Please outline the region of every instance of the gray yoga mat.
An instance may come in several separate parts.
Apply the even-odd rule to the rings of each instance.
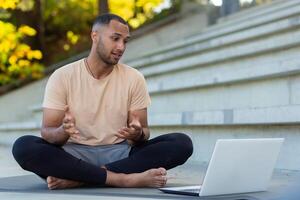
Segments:
[[[70,189],[56,190],[48,190],[46,183],[42,179],[35,175],[26,175],[24,176],[19,176],[3,178],[0,178],[0,192],[11,192],[34,193],[44,193],[48,195],[55,194],[70,194],[74,195],[78,194],[83,195],[104,196],[108,196],[133,197],[146,198],[169,199],[199,199],[199,197],[176,195],[166,194],[156,189],[150,188],[123,188],[103,187],[105,188],[87,187]],[[215,200],[235,200],[239,199],[248,200],[256,200],[258,199],[247,195],[239,196],[234,196],[202,198],[200,199]]]

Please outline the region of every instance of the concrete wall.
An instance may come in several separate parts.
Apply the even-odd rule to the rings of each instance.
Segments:
[[[206,162],[206,163],[210,160],[216,140],[219,139],[246,138],[265,138],[282,137],[286,139],[282,147],[277,163],[276,168],[290,170],[299,170],[300,162],[300,153],[299,149],[300,133],[299,135],[300,125],[266,125],[244,126],[200,126],[194,125],[196,126],[172,126],[154,127],[150,129],[154,137],[155,136],[161,134],[173,132],[183,132],[188,134],[192,138],[194,145],[194,152],[190,160],[191,161],[197,161]]]
[[[40,80],[30,84],[24,87],[20,88],[0,97],[0,124],[4,124],[5,122],[16,121],[20,121],[29,120],[32,116],[32,112],[30,108],[30,107],[35,105],[38,104],[40,105],[42,101],[44,92],[44,88],[46,84],[47,78]]]
[[[171,44],[151,54],[143,56],[128,63],[139,69],[146,77],[152,99],[152,105],[149,110],[149,122],[152,131],[155,135],[175,131],[188,133],[193,139],[195,147],[195,152],[192,159],[197,161],[208,162],[216,139],[223,138],[286,137],[277,165],[278,168],[294,170],[299,170],[300,155],[299,136],[300,108],[299,104],[300,90],[300,63],[299,59],[300,41],[300,1],[278,1],[262,8],[254,8],[250,11],[238,13],[239,17],[228,20],[208,28],[200,34]]]
[[[202,31],[207,27],[208,23],[207,11],[198,4],[189,1],[185,1],[183,5],[180,12],[174,15],[155,24],[150,25],[144,29],[136,31],[139,32],[139,36],[142,32],[142,36],[136,38],[129,42],[127,49],[124,55],[124,60],[126,61],[135,59],[143,55],[148,55],[148,54],[172,43],[188,38],[193,35],[198,34]],[[160,27],[156,26],[160,24]]]

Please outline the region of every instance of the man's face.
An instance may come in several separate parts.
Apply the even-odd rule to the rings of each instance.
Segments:
[[[114,65],[118,63],[126,48],[126,43],[128,42],[129,38],[129,30],[128,26],[121,23],[115,20],[111,20],[109,24],[106,26],[99,27],[97,36],[97,40],[95,40],[96,44],[96,52],[98,56],[102,61],[108,65]]]

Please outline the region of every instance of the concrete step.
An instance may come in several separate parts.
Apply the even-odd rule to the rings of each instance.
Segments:
[[[41,122],[42,120],[42,114],[43,116],[42,109],[42,104],[34,104],[36,105],[31,105],[28,109],[31,111],[34,121]]]
[[[5,146],[5,147],[9,146],[13,146],[12,145],[16,139],[23,135],[34,135],[38,136],[40,135],[40,131],[41,123],[36,121],[27,121],[25,122],[17,122],[1,123],[0,126],[0,136],[1,134],[0,141],[0,146]]]
[[[218,24],[226,26],[231,24],[238,23],[242,23],[246,21],[264,17],[266,15],[267,15],[280,12],[283,10],[288,9],[300,3],[299,2],[298,0],[287,0],[289,1],[283,0],[272,0],[274,1],[270,2],[261,5],[257,5],[253,7],[241,10],[239,12],[233,13],[227,16],[219,18],[218,20]]]
[[[270,107],[263,106],[259,107],[239,108],[226,109],[214,110],[205,110],[197,111],[195,106],[194,110],[190,110],[181,112],[161,112],[154,111],[150,107],[149,116],[149,127],[164,126],[192,126],[196,125],[198,126],[235,125],[254,125],[291,124],[296,124],[300,123],[300,104],[294,104],[292,105],[278,106],[278,105]],[[41,126],[40,122],[30,121],[32,122],[14,123],[8,123],[0,125],[0,132],[4,133],[29,132],[36,132],[40,130]]]
[[[16,129],[15,131],[11,132],[0,131],[0,137],[1,135],[0,142],[0,147],[12,147],[13,143],[20,137],[25,135],[29,135],[40,136],[40,131],[39,129],[33,130],[29,130],[27,131],[23,129]]]
[[[298,105],[277,106],[273,107],[247,108],[218,110],[211,110],[193,111],[179,112],[149,113],[149,124],[151,127],[176,126],[215,126],[219,125],[223,126],[248,125],[275,125],[291,125],[300,123],[300,104]]]
[[[184,68],[185,65],[194,66],[200,63],[187,62],[187,59],[200,56],[201,54],[202,65],[242,56],[246,56],[256,54],[260,54],[266,51],[271,51],[293,45],[297,45],[299,41],[296,39],[300,25],[300,5],[299,8],[299,16],[287,19],[258,27],[229,35],[197,43],[191,44],[187,46],[156,55],[143,58],[139,58],[134,61],[128,63],[129,65],[139,69],[144,73],[146,77],[149,76]],[[181,67],[167,67],[164,65],[170,65],[175,62]],[[165,70],[151,70],[154,68],[161,68]],[[202,57],[206,58],[204,61]],[[206,59],[210,58],[210,60]],[[182,68],[182,64],[184,64]]]
[[[192,44],[204,42],[214,38],[238,32],[259,26],[278,21],[298,15],[299,15],[300,11],[300,2],[295,2],[292,6],[290,4],[288,9],[286,8],[276,12],[264,15],[264,17],[259,17],[252,20],[243,21],[240,23],[234,23],[231,25],[226,24],[215,25],[208,28],[204,31],[193,37],[188,38],[169,45],[163,48],[158,49],[152,52],[140,57],[139,60],[144,59],[151,58],[157,55],[160,55],[166,52],[172,51],[188,46]],[[135,63],[136,59],[132,60],[129,60],[125,62]],[[138,66],[138,64],[135,65]]]
[[[24,122],[19,122],[1,123],[0,126],[0,131],[3,132],[12,132],[18,130],[18,131],[21,130],[27,131],[39,129],[41,126],[41,122],[33,121],[22,121]]]
[[[239,53],[232,51],[227,53],[228,58],[232,57],[232,60],[225,61],[207,64],[205,58],[212,60],[213,58],[218,59],[221,52],[217,53],[210,58],[200,55],[190,58],[190,60],[186,59],[179,63],[174,63],[169,65],[165,64],[160,66],[153,66],[152,70],[157,72],[157,76],[148,76],[147,79],[148,89],[151,95],[160,93],[173,92],[186,89],[205,88],[215,86],[221,87],[227,84],[237,84],[252,81],[256,81],[279,77],[285,77],[299,74],[300,70],[300,62],[298,53],[300,49],[299,47],[295,47],[275,52],[277,51],[270,52],[262,55],[252,56],[246,56],[235,60],[233,54]],[[171,72],[167,72],[167,70],[174,70]],[[175,71],[175,67],[179,69]],[[158,73],[160,69],[162,73]]]

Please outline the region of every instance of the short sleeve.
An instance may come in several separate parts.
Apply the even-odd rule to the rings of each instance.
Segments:
[[[131,88],[131,99],[130,103],[129,110],[137,110],[147,108],[151,103],[150,95],[149,94],[147,88],[146,82],[144,76],[140,73],[138,73],[138,74],[133,82],[133,84]]]
[[[45,91],[43,105],[44,108],[47,108],[59,110],[64,110],[66,105],[67,105],[67,96],[66,85],[63,83],[67,82],[62,79],[66,77],[64,77],[61,71],[57,70],[50,76],[50,78],[48,80]]]

